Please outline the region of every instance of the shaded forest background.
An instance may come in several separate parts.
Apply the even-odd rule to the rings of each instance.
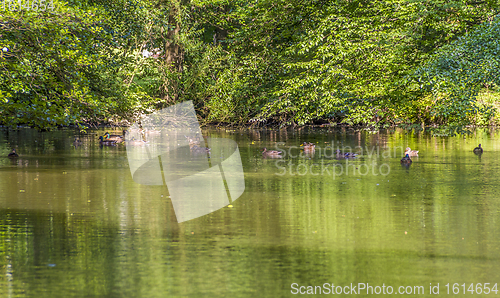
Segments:
[[[10,126],[25,125],[45,129],[63,126],[132,121],[142,115],[184,100],[193,100],[201,122],[259,126],[274,125],[281,126],[317,123],[343,123],[376,129],[395,125],[417,129],[430,125],[439,125],[443,133],[460,131],[469,125],[495,125],[500,123],[500,41],[500,5],[498,1],[456,0],[389,0],[385,1],[325,0],[262,0],[256,1],[198,0],[187,1],[177,0],[85,0],[53,1],[54,9],[40,10],[43,0],[21,0],[0,10],[0,124]]]

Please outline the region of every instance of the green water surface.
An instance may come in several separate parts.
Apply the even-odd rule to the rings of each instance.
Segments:
[[[411,289],[420,285],[424,292],[417,296],[477,296],[476,286],[493,288],[500,280],[500,145],[498,131],[483,130],[466,137],[433,137],[428,134],[407,134],[403,131],[385,131],[375,134],[340,128],[319,128],[298,130],[245,130],[205,129],[204,136],[233,139],[238,145],[245,177],[245,192],[229,206],[190,221],[178,223],[166,186],[140,185],[133,180],[129,169],[125,145],[101,148],[97,138],[104,130],[81,134],[74,131],[39,132],[29,129],[0,131],[0,297],[288,297],[299,291],[313,290],[327,292],[326,288],[363,284],[373,286]],[[400,164],[402,151],[408,146],[421,152],[408,168]],[[354,159],[335,158],[332,148],[350,147],[361,155]],[[285,151],[281,159],[262,158],[263,147]],[[304,154],[299,145],[304,141],[316,143],[315,154]],[[480,157],[471,152],[480,142],[485,150]],[[6,158],[12,147],[21,155],[18,159]],[[439,284],[439,295],[431,295],[429,287]],[[73,141],[76,134],[84,144],[75,148]],[[358,290],[359,297],[376,295]],[[459,294],[451,294],[454,283]]]

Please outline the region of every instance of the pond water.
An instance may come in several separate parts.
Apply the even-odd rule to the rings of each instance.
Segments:
[[[141,185],[132,179],[125,145],[100,146],[98,138],[104,131],[94,131],[83,134],[73,131],[38,132],[31,129],[0,131],[0,297],[284,297],[306,291],[326,294],[341,290],[369,296],[392,291],[420,292],[419,297],[456,293],[460,296],[500,290],[500,217],[500,146],[498,130],[479,130],[469,136],[433,137],[425,133],[409,134],[404,131],[383,131],[375,134],[336,127],[295,130],[254,130],[204,129],[203,134],[208,137],[231,139],[237,143],[244,173],[245,191],[229,205],[197,218],[179,223],[166,185]],[[399,164],[404,150],[408,146],[420,152],[409,167]],[[362,153],[354,159],[337,158],[331,148]],[[284,151],[283,158],[262,158],[263,147]],[[299,145],[306,141],[316,143],[315,154],[304,154]],[[472,151],[481,142],[485,152],[477,157]],[[16,159],[6,158],[13,147],[20,156]],[[74,136],[81,138],[82,145],[74,147]]]

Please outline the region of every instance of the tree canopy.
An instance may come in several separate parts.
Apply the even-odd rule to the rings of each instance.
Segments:
[[[375,128],[408,123],[453,125],[490,124],[496,111],[495,103],[478,102],[478,95],[486,89],[495,93],[498,85],[497,65],[499,54],[497,50],[499,4],[495,1],[388,0],[384,1],[322,0],[260,1],[188,0],[109,0],[63,1],[55,0],[53,10],[40,11],[27,6],[0,12],[0,71],[0,123],[13,126],[23,124],[43,128],[74,124],[83,125],[133,119],[143,113],[148,113],[175,102],[194,100],[200,119],[209,122],[263,125],[301,125],[317,121],[367,125]],[[486,115],[486,121],[478,122],[477,113]]]

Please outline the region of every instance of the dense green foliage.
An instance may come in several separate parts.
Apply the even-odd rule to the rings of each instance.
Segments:
[[[494,103],[487,103],[476,100],[481,90],[490,89],[496,90],[500,83],[500,41],[500,17],[495,20],[482,24],[456,41],[443,47],[423,66],[414,73],[422,85],[432,92],[435,104],[432,110],[433,117],[446,119],[450,122],[457,125],[469,123],[476,120],[477,115],[484,115],[488,118],[494,117]]]
[[[127,95],[127,84],[119,78],[124,68],[131,63],[128,51],[131,47],[124,44],[127,32],[123,32],[119,22],[126,23],[127,19],[121,20],[109,19],[104,7],[85,5],[79,2],[80,7],[75,7],[63,2],[54,1],[55,9],[44,12],[24,9],[19,11],[4,11],[0,25],[2,29],[0,44],[3,49],[0,64],[2,75],[0,79],[0,122],[10,125],[25,124],[42,128],[49,128],[53,126],[106,121],[114,115],[130,116],[134,112],[144,110],[148,103],[149,96],[136,85]]]
[[[319,120],[377,127],[395,124],[446,124],[460,126],[471,124],[490,124],[496,113],[495,101],[481,104],[476,95],[480,92],[497,92],[496,64],[499,56],[495,49],[500,33],[497,29],[500,5],[495,1],[476,1],[456,0],[447,2],[435,0],[350,1],[346,0],[238,1],[215,0],[191,1],[169,0],[154,2],[140,0],[55,1],[55,11],[2,11],[0,46],[10,49],[0,57],[0,68],[3,74],[0,80],[0,123],[14,125],[23,123],[43,128],[61,125],[129,119],[175,102],[193,100],[202,119],[211,122],[300,125]]]

